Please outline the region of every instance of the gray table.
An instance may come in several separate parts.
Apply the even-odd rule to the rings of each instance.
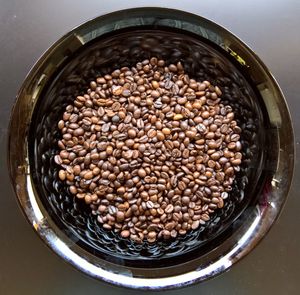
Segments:
[[[0,113],[0,226],[1,230],[0,245],[0,294],[123,294],[138,294],[137,291],[119,289],[91,279],[82,274],[63,262],[42,243],[27,223],[17,205],[8,177],[6,162],[6,139],[9,116],[17,91],[30,68],[40,55],[57,39],[63,34],[84,21],[103,13],[136,6],[162,6],[181,9],[204,16],[226,27],[247,43],[262,59],[274,74],[286,96],[292,115],[295,128],[296,148],[299,152],[300,130],[300,106],[299,102],[300,72],[300,61],[299,57],[300,47],[300,2],[296,0],[263,1],[259,0],[243,1],[220,1],[216,0],[204,1],[162,1],[135,1],[108,1],[104,4],[96,0],[74,1],[70,0],[54,1],[32,1],[0,0],[0,78],[1,100]],[[297,290],[300,286],[300,239],[299,232],[300,216],[299,212],[300,200],[298,194],[300,190],[300,164],[298,156],[294,180],[287,203],[281,216],[269,234],[255,250],[230,271],[210,281],[181,290],[164,292],[170,294],[299,294]]]

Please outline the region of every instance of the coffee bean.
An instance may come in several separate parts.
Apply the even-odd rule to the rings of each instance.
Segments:
[[[185,117],[181,114],[176,114],[173,116],[173,120],[175,120],[175,121],[183,119]]]
[[[148,209],[152,209],[154,206],[154,205],[152,201],[148,201],[147,200],[146,205]]]
[[[150,129],[147,134],[148,137],[151,138],[155,137],[157,133],[155,129]]]
[[[199,220],[195,220],[195,222],[194,220],[191,227],[194,231],[195,230],[199,227],[200,223],[200,221]]]
[[[60,180],[64,181],[66,178],[66,171],[64,170],[60,170],[59,172],[59,176]]]
[[[148,235],[147,239],[149,243],[151,243],[155,242],[157,234],[157,233],[153,231],[152,231],[148,233]]]
[[[225,170],[225,175],[229,176],[233,176],[234,175],[234,171],[233,167],[230,167]]]
[[[227,149],[235,149],[236,147],[236,143],[234,142],[230,142],[227,147],[229,148]]]
[[[144,127],[144,121],[142,119],[138,119],[137,122],[137,126],[139,129],[143,129]]]
[[[196,134],[197,134],[196,131],[189,130],[185,132],[185,135],[190,138],[195,138]]]
[[[125,141],[125,145],[128,147],[132,147],[135,143],[133,139],[128,139]]]
[[[235,144],[236,151],[241,151],[242,147],[240,140],[239,142],[238,140]]]
[[[196,127],[199,133],[200,132],[202,134],[206,133],[206,126],[203,124],[198,124]]]
[[[65,125],[64,120],[60,120],[58,123],[58,127],[59,129],[63,129]]]
[[[169,65],[169,70],[172,72],[177,72],[177,68],[176,65],[172,64]]]
[[[154,107],[157,109],[161,109],[163,105],[163,104],[159,99],[154,102]]]
[[[129,129],[128,132],[128,136],[131,138],[135,138],[137,133],[136,132],[134,129]]]
[[[166,135],[170,135],[171,134],[171,130],[168,128],[163,128],[162,131],[163,134]]]
[[[182,204],[184,205],[188,205],[190,201],[190,198],[187,196],[183,196],[181,200]]]
[[[151,91],[151,96],[156,99],[156,98],[160,97],[160,93],[156,90],[152,90],[154,91]]]
[[[153,80],[152,81],[151,83],[153,88],[155,89],[159,88],[159,83],[157,81]]]
[[[140,168],[138,171],[138,175],[142,178],[144,178],[147,174],[148,173],[144,170],[146,169]]]
[[[156,136],[158,140],[163,141],[165,138],[165,136],[163,132],[158,131]]]
[[[128,238],[130,235],[130,231],[128,230],[125,230],[121,231],[121,236],[124,238]]]
[[[104,132],[104,133],[109,131],[110,127],[110,124],[108,123],[106,123],[102,125],[102,132]]]
[[[173,212],[174,208],[173,205],[169,204],[165,209],[165,213],[169,214],[169,213]]]
[[[174,221],[170,222],[169,222],[165,225],[165,229],[169,231],[172,231],[170,230],[174,229],[175,225],[176,225]]]
[[[84,179],[89,180],[93,178],[93,172],[91,171],[89,171],[84,174]]]
[[[116,123],[120,121],[120,119],[118,115],[114,115],[116,116],[113,116],[111,120],[112,120],[113,123]]]
[[[125,218],[125,216],[124,212],[120,211],[119,210],[116,214],[117,222],[123,222]]]
[[[121,86],[113,86],[112,89],[112,94],[117,96],[121,95],[123,91],[123,87]],[[98,80],[97,78],[97,83],[100,84],[98,81]]]
[[[237,166],[241,164],[241,159],[235,159],[231,161],[232,165]]]

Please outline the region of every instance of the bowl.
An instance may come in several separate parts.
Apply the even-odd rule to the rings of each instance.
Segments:
[[[279,215],[287,196],[293,174],[294,152],[293,130],[288,109],[282,92],[267,68],[245,44],[225,29],[199,16],[175,10],[158,8],[136,8],[107,14],[87,22],[71,31],[51,46],[37,62],[26,78],[19,92],[11,115],[8,154],[11,180],[20,205],[27,219],[42,240],[63,259],[90,276],[120,286],[145,289],[164,289],[181,287],[213,277],[225,271],[252,250],[268,231]],[[57,141],[60,136],[57,123],[65,108],[78,95],[88,89],[91,80],[122,66],[132,66],[137,62],[153,56],[164,59],[169,63],[182,62],[187,73],[198,81],[209,80],[223,90],[222,102],[232,107],[239,125],[242,129],[241,135],[243,162],[238,171],[230,193],[224,207],[213,214],[209,222],[179,238],[149,244],[145,241],[139,244],[123,238],[111,231],[107,231],[99,225],[87,205],[71,196],[65,184],[58,179],[58,167],[53,159],[58,150]]]

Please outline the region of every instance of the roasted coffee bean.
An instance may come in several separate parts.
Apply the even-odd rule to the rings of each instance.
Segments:
[[[233,107],[222,104],[222,90],[208,81],[198,82],[187,75],[182,64],[178,62],[167,65],[165,61],[152,57],[136,64],[135,68],[124,67],[91,81],[87,93],[76,97],[73,104],[68,105],[57,125],[61,137],[58,142],[59,152],[54,158],[54,162],[59,165],[58,178],[67,185],[70,193],[90,205],[93,215],[97,211],[97,220],[105,230],[114,230],[123,238],[139,243],[145,240],[152,244],[159,239],[175,238],[179,235],[184,235],[190,230],[196,230],[207,222],[214,211],[223,208],[232,186],[236,171],[239,171],[242,160],[241,128],[234,119]],[[224,97],[226,97],[226,87],[224,87]]]
[[[140,168],[138,171],[138,175],[142,178],[144,178],[147,174],[148,173],[144,170],[146,169]]]
[[[137,133],[136,132],[134,129],[129,129],[128,132],[128,136],[131,138],[135,138]]]
[[[174,209],[173,205],[169,204],[165,209],[165,213],[168,213],[166,214],[172,213]]]
[[[66,178],[67,173],[66,172],[65,170],[60,170],[59,172],[59,176],[60,180],[64,181]]]
[[[128,230],[125,230],[121,231],[121,236],[124,238],[128,238],[130,235],[130,231]]]

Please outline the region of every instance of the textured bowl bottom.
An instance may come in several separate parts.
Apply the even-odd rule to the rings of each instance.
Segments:
[[[253,90],[247,73],[241,71],[241,67],[230,55],[204,40],[179,30],[168,31],[164,28],[149,28],[126,31],[115,31],[113,35],[106,35],[83,47],[60,66],[47,85],[45,90],[35,108],[29,134],[30,163],[33,180],[42,202],[53,220],[73,241],[93,254],[113,262],[136,267],[151,266],[159,267],[181,263],[206,253],[222,243],[239,225],[235,221],[254,199],[260,187],[262,169],[265,159],[263,149],[265,138],[265,127],[261,99]],[[207,224],[176,239],[149,244],[145,241],[141,245],[122,238],[117,234],[103,229],[91,212],[89,207],[69,193],[66,184],[60,181],[57,175],[59,167],[54,163],[54,157],[58,150],[57,144],[60,134],[57,123],[67,105],[71,103],[77,95],[85,93],[90,81],[96,77],[112,71],[123,66],[133,66],[139,61],[154,56],[164,59],[168,63],[182,62],[187,73],[198,81],[208,80],[223,90],[222,103],[231,106],[235,113],[235,118],[242,129],[241,135],[243,162],[234,182],[233,188],[223,208],[216,211]]]

